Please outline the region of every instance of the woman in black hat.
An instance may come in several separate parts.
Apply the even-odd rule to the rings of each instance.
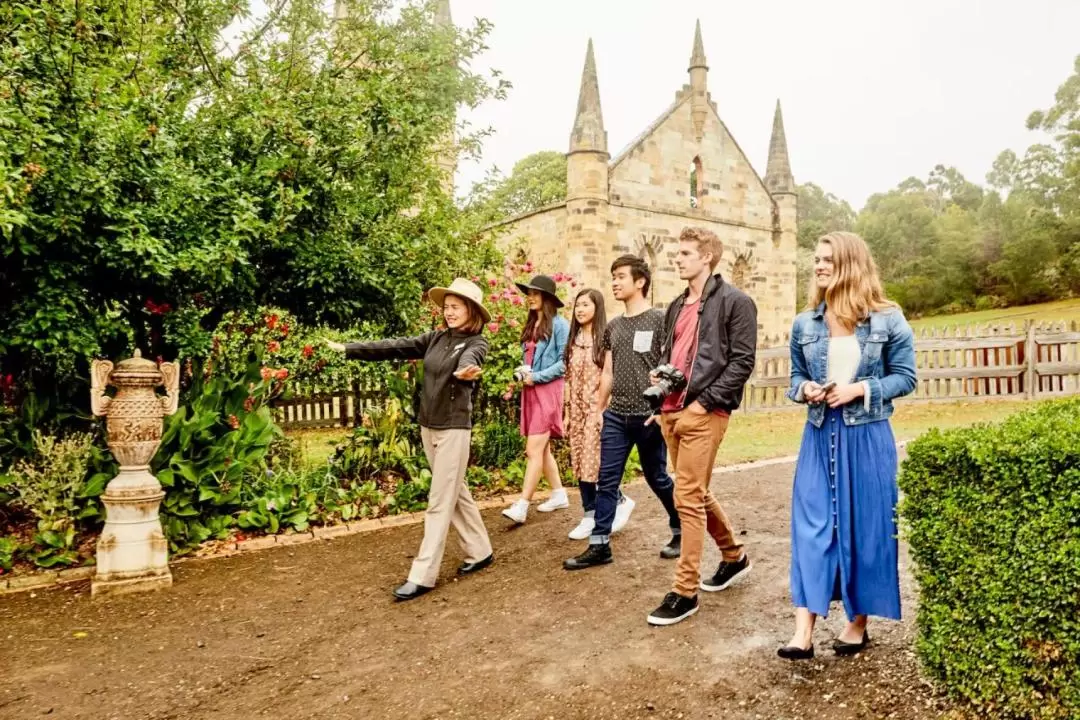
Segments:
[[[524,385],[521,398],[521,432],[526,438],[527,461],[521,497],[503,511],[503,515],[517,523],[525,523],[530,502],[542,475],[547,479],[553,491],[549,500],[537,507],[539,511],[548,512],[569,507],[567,495],[560,481],[559,470],[550,446],[550,439],[563,437],[564,354],[569,335],[569,323],[556,312],[563,304],[558,297],[554,280],[546,275],[537,275],[529,284],[515,283],[520,291],[527,296],[529,314],[521,336],[524,358],[518,373]]]

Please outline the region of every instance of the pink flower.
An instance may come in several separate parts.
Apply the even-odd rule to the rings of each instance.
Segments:
[[[519,322],[515,319],[510,319],[508,323],[511,328],[515,328],[515,329],[519,327]]]
[[[494,278],[489,278],[487,282],[488,282],[489,287],[495,287],[498,283],[496,279]]]
[[[501,396],[504,401],[508,401],[512,399],[513,395],[513,391],[512,388],[508,388]]]
[[[479,276],[474,275],[472,276],[471,277],[471,281],[475,283],[478,283],[480,280]]]
[[[528,260],[523,267],[526,272],[530,272],[533,270],[534,266],[531,260]]]
[[[488,330],[492,333],[498,333],[501,325],[497,322],[490,322],[487,326]]]
[[[492,294],[488,297],[489,301],[494,303],[499,301],[499,299],[500,299],[498,294]]]
[[[565,278],[564,274],[560,272],[556,272],[553,277],[554,282],[563,282]]]
[[[511,303],[515,306],[520,306],[524,303],[520,295],[516,295],[511,298]]]

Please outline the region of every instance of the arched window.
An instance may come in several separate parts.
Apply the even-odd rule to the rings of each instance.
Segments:
[[[692,208],[696,208],[700,207],[701,200],[702,174],[702,163],[699,156],[696,156],[691,163],[690,168],[690,204]]]

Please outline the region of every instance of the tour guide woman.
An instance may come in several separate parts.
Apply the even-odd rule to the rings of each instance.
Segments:
[[[392,592],[398,600],[409,600],[429,592],[436,584],[448,532],[451,525],[457,530],[466,561],[457,570],[462,575],[484,569],[493,562],[492,547],[478,508],[469,491],[465,478],[470,449],[473,392],[489,345],[480,333],[491,316],[482,304],[483,294],[478,286],[459,277],[447,288],[435,287],[427,295],[443,311],[446,327],[415,337],[343,344],[326,341],[331,348],[345,352],[348,358],[362,360],[423,359],[424,369],[419,421],[424,449],[432,474],[422,542],[406,582]]]
[[[831,601],[841,600],[850,622],[832,646],[838,655],[854,655],[870,642],[866,627],[869,614],[899,620],[900,608],[895,511],[897,499],[897,452],[890,422],[894,399],[912,392],[917,382],[913,333],[898,305],[885,298],[874,261],[863,239],[851,232],[833,232],[820,238],[816,251],[809,309],[796,317],[791,335],[791,400],[810,404],[796,467],[792,500],[791,557],[791,592],[796,611],[796,627],[792,640],[777,653],[790,661],[813,658],[812,632],[817,615],[826,615]]]

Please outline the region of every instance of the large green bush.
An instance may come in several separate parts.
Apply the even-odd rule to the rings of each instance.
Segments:
[[[920,589],[917,650],[925,667],[951,695],[964,701],[985,717],[1060,720],[1080,717],[1080,402],[1080,398],[1046,404],[1012,417],[1002,423],[928,434],[912,444],[899,481],[905,496],[901,510],[915,562]]]

